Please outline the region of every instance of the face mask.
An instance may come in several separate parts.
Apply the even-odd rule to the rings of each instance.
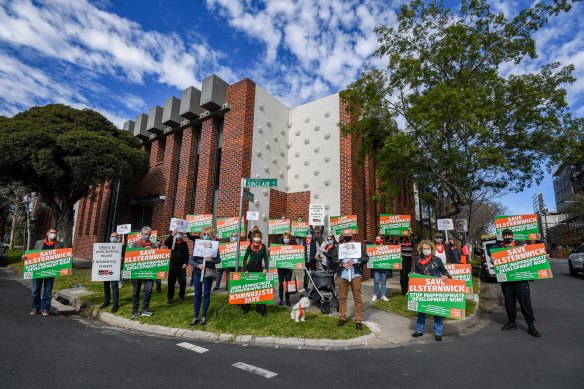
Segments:
[[[283,243],[287,243],[285,244],[289,243],[290,240],[286,238],[282,240],[285,242]]]
[[[142,238],[144,241],[148,241],[150,238],[150,234],[142,234]]]
[[[48,233],[48,237],[51,241],[52,240],[56,239],[56,234],[54,233],[50,233],[49,235]]]
[[[431,250],[429,249],[424,249],[423,252],[424,256],[426,256],[426,257],[430,255],[431,255]]]
[[[352,240],[352,236],[343,236],[343,241],[346,242],[350,242]]]
[[[259,243],[261,240],[262,239],[258,237],[254,237],[253,240],[254,242]]]
[[[375,241],[377,242],[376,243],[379,245],[383,243],[384,242],[380,239]]]
[[[310,234],[308,234],[307,237],[307,239],[312,239],[313,236]]]
[[[181,240],[183,239],[183,235],[181,234],[176,234],[176,238],[177,240]]]
[[[118,238],[116,237],[110,237],[110,242],[112,243],[116,243],[118,242]]]
[[[203,235],[203,240],[210,240],[211,238],[211,236],[209,235]]]
[[[513,242],[513,237],[508,237],[503,239],[506,244],[509,244]]]
[[[329,239],[328,242],[328,244],[332,244],[335,242],[331,239]]]
[[[231,237],[231,242],[237,242],[237,237]]]
[[[436,240],[435,238],[435,242],[440,244],[440,242],[441,244],[443,240],[441,238],[437,238]]]

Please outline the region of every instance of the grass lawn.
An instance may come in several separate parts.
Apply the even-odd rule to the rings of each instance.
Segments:
[[[373,308],[403,316],[409,318],[417,318],[417,312],[408,310],[407,307],[407,296],[402,295],[401,292],[394,292],[389,298],[389,302],[385,302],[382,300],[378,300],[373,304]],[[477,307],[477,303],[472,300],[466,300],[466,315],[467,317],[473,314]],[[478,279],[473,276],[473,292],[478,294],[479,288]]]
[[[315,339],[348,339],[370,334],[370,330],[365,326],[362,331],[357,331],[352,321],[341,327],[336,326],[337,318],[311,312],[307,314],[306,322],[296,323],[290,319],[290,309],[277,306],[268,306],[268,317],[263,317],[252,308],[249,314],[244,315],[239,306],[229,305],[226,295],[212,294],[210,307],[207,316],[208,323],[204,330],[219,333],[227,333],[235,335],[274,336],[275,337],[297,337]],[[150,308],[155,314],[150,317],[139,317],[137,320],[143,323],[160,325],[177,328],[202,329],[200,325],[193,327],[189,326],[193,316],[193,304],[194,296],[188,294],[193,294],[193,288],[187,288],[187,296],[185,302],[178,302],[178,286],[175,292],[175,303],[167,306],[167,285],[162,285],[162,293],[157,293],[154,288],[152,295]],[[91,282],[91,269],[73,269],[73,275],[55,278],[54,291],[82,286],[86,289],[95,293],[84,297],[92,305],[86,312],[91,312],[103,303],[103,284],[99,282]],[[129,319],[131,315],[131,307],[132,285],[130,281],[124,281],[119,296],[120,310],[115,314]],[[21,276],[23,272],[23,265],[20,259],[22,252],[17,252],[12,255],[17,260],[9,261],[11,270]],[[105,309],[109,312],[111,306]]]

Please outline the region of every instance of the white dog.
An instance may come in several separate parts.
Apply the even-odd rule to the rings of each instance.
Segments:
[[[307,309],[312,305],[307,297],[303,297],[298,301],[300,302],[296,303],[292,309],[291,314],[291,319],[296,321],[297,322],[301,321],[305,321],[306,313],[306,309]]]

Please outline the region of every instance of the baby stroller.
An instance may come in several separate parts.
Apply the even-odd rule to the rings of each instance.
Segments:
[[[336,293],[334,279],[335,271],[329,270],[306,270],[306,274],[308,275],[309,281],[308,287],[305,292],[310,300],[317,304],[320,304],[322,314],[329,314],[331,311],[330,305],[333,300],[336,302],[337,313],[339,310],[339,301]]]

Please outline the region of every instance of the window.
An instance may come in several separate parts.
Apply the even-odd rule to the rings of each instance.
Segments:
[[[148,205],[138,206],[134,207],[133,217],[132,224],[133,229],[136,230],[140,229],[144,226],[151,226],[152,222],[153,208],[153,204],[146,204]]]
[[[166,143],[166,139],[164,138],[162,138],[158,140],[159,143],[158,148],[157,163],[159,164],[164,162],[165,153]]]
[[[218,134],[218,138],[216,156],[214,178],[214,189],[212,203],[212,212],[215,219],[216,216],[216,212],[218,196],[219,181],[220,179],[221,165],[222,149],[223,135],[224,119],[222,118],[217,119]]]

